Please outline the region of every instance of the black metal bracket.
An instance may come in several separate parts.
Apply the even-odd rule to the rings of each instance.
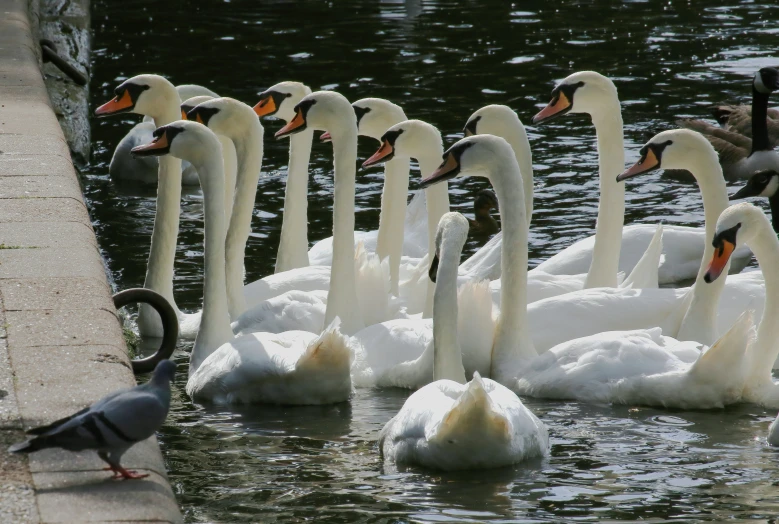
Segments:
[[[170,358],[177,344],[179,332],[179,322],[176,312],[169,302],[159,294],[151,290],[143,288],[132,288],[118,293],[113,296],[114,305],[117,309],[133,303],[143,303],[151,305],[161,317],[163,328],[163,336],[159,349],[151,356],[141,359],[131,361],[133,373],[143,373],[153,371],[159,361]]]
[[[87,85],[88,81],[87,77],[70,64],[57,54],[56,48],[53,42],[47,39],[40,39],[40,43],[42,51],[43,61],[44,63],[51,62],[77,84],[83,86]]]

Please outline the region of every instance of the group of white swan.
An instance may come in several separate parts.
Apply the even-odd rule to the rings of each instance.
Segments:
[[[547,454],[549,443],[547,428],[516,396],[706,409],[742,402],[779,407],[779,387],[771,381],[771,367],[778,356],[779,244],[763,211],[747,203],[730,206],[717,152],[702,134],[683,129],[660,132],[641,149],[641,160],[626,171],[621,110],[614,83],[598,73],[587,71],[571,74],[553,90],[551,102],[532,119],[537,124],[567,113],[589,113],[597,135],[601,197],[594,237],[577,242],[528,272],[528,234],[533,212],[533,165],[525,127],[509,107],[492,105],[478,110],[465,122],[465,137],[445,151],[440,131],[426,121],[408,119],[400,107],[383,99],[367,98],[351,104],[336,91],[313,91],[298,82],[281,82],[263,92],[256,106],[207,93],[182,101],[174,85],[157,75],[138,75],[116,87],[116,97],[96,110],[98,116],[132,112],[151,117],[157,127],[150,142],[132,148],[135,157],[159,157],[157,207],[145,285],[174,302],[172,281],[184,159],[193,167],[203,191],[205,232],[203,308],[196,314],[179,313],[182,336],[194,339],[186,391],[194,399],[224,403],[322,404],[348,401],[354,387],[398,387],[418,389],[379,435],[385,459],[445,469],[495,467]],[[274,274],[245,285],[243,281],[245,250],[263,157],[263,127],[258,117],[275,116],[286,123],[275,135],[290,139],[283,221]],[[624,180],[657,169],[685,169],[696,177],[703,199],[705,227],[624,225]],[[459,261],[470,224],[461,214],[449,212],[448,180],[460,175],[487,177],[495,192],[503,230],[461,265]],[[333,236],[307,247],[308,163],[315,129],[333,144]],[[363,165],[385,164],[385,179],[378,230],[355,232],[355,180],[359,134],[379,141],[380,147]],[[138,322],[142,334],[160,335],[162,327],[153,313],[141,308]],[[418,161],[423,190],[408,203],[410,159]],[[743,269],[754,252],[763,270],[728,276]],[[657,285],[696,279],[690,288],[660,288]]]

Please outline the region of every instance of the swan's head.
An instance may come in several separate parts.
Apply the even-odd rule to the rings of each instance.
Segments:
[[[276,138],[282,138],[309,128],[326,131],[333,136],[341,135],[345,132],[357,132],[356,117],[351,105],[345,97],[339,93],[332,91],[318,91],[304,97],[294,108],[295,115],[286,125],[275,134]]]
[[[464,130],[465,137],[480,134],[490,134],[504,137],[510,134],[515,134],[518,129],[524,132],[524,127],[516,114],[510,107],[503,105],[488,105],[478,110],[471,115],[465,125]]]
[[[447,212],[440,219],[437,230],[435,240],[435,254],[430,266],[428,275],[432,282],[436,283],[439,261],[443,257],[457,258],[455,266],[459,266],[459,259],[469,231],[469,224],[466,218],[462,214],[455,212]]]
[[[752,175],[744,186],[734,194],[730,196],[730,200],[736,200],[751,197],[761,196],[770,198],[774,196],[779,188],[779,172],[771,170],[767,170],[758,172]]]
[[[130,151],[135,156],[157,156],[170,155],[188,161],[196,166],[203,165],[207,159],[221,158],[221,145],[214,132],[198,122],[180,120],[157,128],[153,133],[153,140],[148,144],[137,146]],[[198,174],[201,178],[206,175],[198,168]]]
[[[207,95],[197,95],[199,96],[194,96],[187,99],[182,102],[181,106],[181,120],[187,120],[187,114],[198,105],[214,98],[214,97]]]
[[[396,156],[407,158],[419,158],[428,153],[433,147],[442,148],[442,138],[439,130],[430,124],[419,120],[406,120],[390,127],[380,136],[381,145],[377,151],[363,163],[363,167],[369,167],[382,162],[387,162]]]
[[[352,104],[357,120],[359,135],[371,137],[377,140],[381,140],[381,138],[387,129],[394,125],[407,120],[403,109],[399,106],[385,99],[377,98],[364,98]]]
[[[482,176],[490,179],[496,176],[506,176],[512,173],[516,173],[516,178],[520,180],[519,168],[512,148],[505,139],[492,135],[476,135],[461,139],[449,148],[443,155],[443,163],[429,176],[421,181],[421,187],[424,188],[455,177],[461,174],[467,176]]]
[[[772,67],[763,67],[755,75],[753,81],[753,86],[756,91],[763,94],[769,94],[778,89],[779,89],[779,69]]]
[[[289,81],[283,81],[269,88],[260,94],[260,100],[253,108],[256,115],[260,117],[267,116],[273,116],[289,122],[295,117],[295,106],[305,97],[311,93],[311,89],[307,86],[299,82]]]
[[[707,283],[711,283],[721,275],[735,249],[743,244],[749,244],[763,228],[772,230],[763,210],[747,202],[733,205],[725,209],[718,219],[713,242],[715,251],[704,278]]]
[[[582,71],[570,75],[554,88],[552,92],[552,98],[548,105],[533,117],[532,122],[536,124],[546,122],[556,117],[569,113],[584,113],[595,115],[614,110],[614,105],[619,106],[617,90],[612,81],[606,77],[594,71]]]
[[[157,75],[145,74],[133,77],[123,82],[114,90],[115,98],[95,109],[95,116],[102,117],[125,113],[132,113],[146,115],[153,117],[174,103],[179,106],[180,100],[175,87],[166,79]]]
[[[245,135],[250,126],[255,125],[262,127],[253,109],[245,103],[229,97],[221,97],[207,100],[192,108],[187,114],[187,119],[203,124],[216,133],[235,138],[236,135]]]
[[[191,98],[201,96],[207,96],[210,98],[217,98],[219,95],[207,88],[199,85],[191,84],[182,84],[175,87],[181,101],[185,101]]]
[[[717,154],[707,139],[697,132],[686,129],[674,129],[659,133],[643,146],[640,151],[641,156],[637,163],[616,177],[618,182],[632,177],[659,169],[689,169],[701,155],[707,155],[712,158],[716,158]],[[721,170],[717,175],[722,177]],[[698,175],[693,169],[694,176]]]

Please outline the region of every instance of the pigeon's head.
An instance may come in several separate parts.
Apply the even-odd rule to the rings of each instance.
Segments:
[[[155,368],[153,378],[153,380],[158,381],[163,381],[172,382],[175,376],[176,364],[170,360],[166,359],[160,361]]]

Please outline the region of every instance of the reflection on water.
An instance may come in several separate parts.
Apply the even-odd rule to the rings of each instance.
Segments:
[[[636,160],[639,146],[682,116],[705,116],[711,103],[748,101],[750,77],[758,66],[777,63],[776,8],[769,4],[705,2],[647,2],[597,3],[530,0],[521,4],[494,0],[396,0],[168,2],[94,0],[93,105],[106,101],[123,79],[144,72],[162,73],[176,83],[197,83],[252,104],[262,90],[283,79],[301,80],[315,89],[337,89],[352,101],[367,96],[382,96],[402,105],[409,116],[435,123],[451,145],[471,112],[488,103],[509,103],[525,123],[548,99],[554,82],[579,69],[594,69],[614,79],[623,103],[628,163]],[[379,430],[400,408],[408,392],[359,390],[350,404],[305,408],[254,407],[229,410],[192,404],[184,394],[185,372],[176,382],[174,408],[161,438],[172,482],[188,521],[335,521],[339,522],[560,520],[577,518],[591,520],[768,518],[779,514],[778,455],[761,441],[773,414],[752,406],[705,413],[528,401],[529,406],[550,426],[554,446],[547,460],[497,471],[444,474],[384,467],[374,446]],[[592,231],[597,210],[597,157],[592,126],[586,117],[567,116],[542,127],[528,126],[536,171],[536,200],[529,257],[533,265]],[[102,248],[120,288],[142,285],[155,206],[153,190],[113,185],[107,174],[112,149],[138,116],[93,120],[94,154],[85,186]],[[272,271],[279,235],[287,143],[268,140],[247,256],[247,277],[253,280]],[[700,225],[704,219],[696,186],[656,174],[628,184],[626,221]],[[197,190],[184,192],[175,284],[178,305],[186,310],[198,309],[202,292],[202,197]],[[382,179],[380,170],[359,171],[357,194],[357,228],[376,228]],[[311,195],[322,203],[332,196],[331,146],[317,143],[313,147]],[[452,206],[470,215],[473,195],[487,184],[482,178],[451,182]],[[328,237],[332,218],[327,206],[309,206],[310,240]],[[377,145],[362,138],[359,157],[366,158]],[[176,357],[185,366],[187,346]],[[280,126],[269,120],[267,136]]]

